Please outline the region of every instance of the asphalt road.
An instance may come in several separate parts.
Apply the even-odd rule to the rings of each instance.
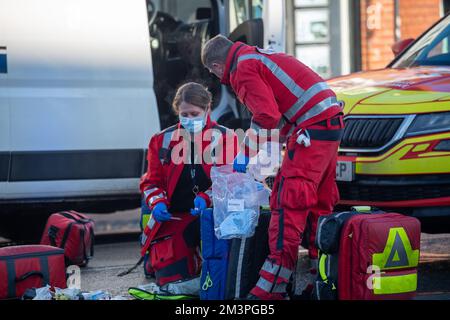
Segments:
[[[151,282],[151,280],[144,277],[142,266],[124,277],[118,277],[117,275],[133,266],[139,259],[139,210],[132,210],[110,214],[90,215],[96,222],[96,235],[98,235],[98,243],[95,247],[95,255],[87,267],[81,269],[81,289],[87,291],[104,290],[114,295],[121,295],[129,299],[131,297],[127,294],[128,288]],[[450,234],[422,234],[417,299],[450,300]],[[307,263],[305,250],[300,250],[299,259],[299,269]]]
[[[119,273],[133,266],[139,260],[139,246],[136,234],[134,242],[134,236],[128,237],[128,241],[108,244],[98,244],[95,249],[95,257],[86,268],[82,269],[81,285],[83,290],[96,290],[100,289],[108,291],[114,295],[127,295],[128,288],[152,281],[145,278],[141,267],[125,277],[116,277]],[[422,234],[417,299],[450,299],[450,234],[440,234],[434,235]],[[138,231],[139,211],[133,210],[115,213],[111,215],[98,215],[92,216],[96,221],[97,234],[118,233]],[[305,264],[305,251],[300,249],[299,262],[299,267]]]

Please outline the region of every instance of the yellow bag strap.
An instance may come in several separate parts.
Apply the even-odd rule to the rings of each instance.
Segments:
[[[319,259],[319,273],[322,280],[326,283],[328,283],[328,280],[326,272],[326,263],[327,255],[322,253]]]

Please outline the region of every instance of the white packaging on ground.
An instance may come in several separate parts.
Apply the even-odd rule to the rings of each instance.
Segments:
[[[47,286],[41,288],[37,288],[36,291],[36,296],[32,299],[35,300],[52,300],[51,288],[48,284]]]
[[[92,292],[82,293],[83,299],[86,300],[111,300],[112,297],[111,296],[109,293],[102,290],[98,290]]]
[[[253,236],[259,217],[259,209],[262,204],[268,201],[268,194],[259,182],[255,181],[253,177],[248,173],[240,173],[234,172],[231,165],[211,168],[212,189],[212,193],[214,208],[213,212],[214,218],[215,233],[218,239],[244,238]]]
[[[198,296],[200,289],[200,277],[196,277],[191,279],[172,282],[164,285],[160,287],[156,283],[152,282],[147,284],[139,285],[138,288],[153,294],[158,294],[165,295],[163,294],[178,295],[193,295]]]
[[[174,282],[172,282],[160,287],[160,290],[163,292],[174,295],[191,295],[198,296],[200,292],[200,277],[197,277],[192,279],[186,280],[182,280]]]

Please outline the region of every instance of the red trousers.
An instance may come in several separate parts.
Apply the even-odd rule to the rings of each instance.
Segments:
[[[312,144],[308,147],[296,142],[298,135],[294,134],[287,140],[287,148],[281,168],[276,177],[270,201],[272,214],[268,232],[270,252],[260,272],[260,277],[256,286],[252,289],[251,293],[261,299],[283,299],[287,297],[286,288],[295,269],[298,257],[298,251],[308,219],[309,223],[309,255],[311,259],[317,259],[318,254],[315,242],[318,216],[330,214],[340,198],[335,179],[338,148],[344,125],[340,115],[330,120],[326,120],[317,125],[305,128],[310,136]]]

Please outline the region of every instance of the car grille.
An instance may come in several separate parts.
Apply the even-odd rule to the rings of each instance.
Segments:
[[[406,201],[437,198],[446,197],[450,197],[450,184],[444,185],[440,184],[432,185],[424,185],[420,186],[416,185],[406,186],[405,185],[399,186],[391,186],[359,185],[351,183],[338,183],[341,200],[364,201],[384,202],[389,201]]]
[[[401,125],[403,121],[403,118],[349,118],[345,120],[345,128],[343,138],[342,138],[340,147],[343,149],[358,148],[371,149],[380,148],[384,146],[392,140]]]

